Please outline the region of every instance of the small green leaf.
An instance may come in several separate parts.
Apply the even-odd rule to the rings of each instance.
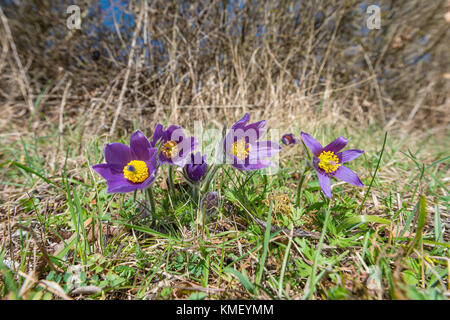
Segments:
[[[353,226],[358,224],[371,223],[371,222],[375,223],[379,223],[383,224],[388,225],[392,222],[391,221],[387,219],[372,215],[358,215],[360,216],[356,216],[348,218],[343,221],[339,227],[339,230],[347,229]]]

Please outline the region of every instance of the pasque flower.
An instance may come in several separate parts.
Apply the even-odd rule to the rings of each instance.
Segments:
[[[175,165],[183,167],[186,163],[189,154],[194,151],[198,144],[197,140],[193,137],[187,138],[183,130],[180,126],[174,125],[169,126],[167,130],[163,130],[163,124],[157,124],[155,128],[151,145],[155,148],[160,141],[161,143],[161,149],[159,155],[159,162],[162,164],[167,163],[170,165]]]
[[[365,151],[356,149],[341,151],[347,144],[347,139],[341,136],[336,139],[328,145],[324,147],[309,134],[302,132],[301,137],[306,146],[312,151],[313,155],[312,164],[317,173],[320,186],[326,197],[331,198],[331,186],[330,177],[334,177],[341,180],[356,186],[364,186],[357,174],[345,166],[342,165],[360,156]]]
[[[187,164],[185,165],[184,170],[186,174],[187,178],[193,182],[198,182],[202,180],[205,176],[208,169],[208,165],[206,161],[206,154],[202,156],[200,152],[196,152],[198,153],[191,153]]]
[[[287,133],[289,134],[284,134],[281,139],[282,143],[286,145],[289,145],[298,144],[298,140],[294,137],[292,133]]]
[[[249,124],[250,116],[248,112],[240,120],[235,123],[227,134],[224,141],[224,149],[227,159],[231,161],[232,165],[237,169],[246,171],[262,169],[269,166],[273,166],[273,164],[268,158],[274,155],[282,149],[277,143],[270,141],[258,141],[265,131],[266,122],[264,120]]]
[[[158,166],[156,157],[157,155],[157,149],[152,147],[147,139],[142,132],[138,130],[131,135],[130,142],[130,147],[121,143],[113,143],[105,145],[104,154],[106,163],[93,165],[93,169],[104,178],[105,178],[108,186],[107,193],[123,193],[146,188],[153,182],[156,176]]]

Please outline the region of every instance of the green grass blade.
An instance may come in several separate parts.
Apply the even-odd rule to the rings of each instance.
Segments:
[[[252,294],[255,294],[255,288],[246,275],[233,268],[228,268],[230,267],[224,269],[225,274],[226,273],[230,273],[237,277],[238,279],[248,292]]]
[[[14,161],[10,161],[9,163],[17,167],[22,169],[27,172],[37,176],[49,184],[50,184],[59,188],[60,188],[59,186],[38,172],[18,162]]]
[[[339,230],[342,230],[347,229],[358,224],[373,223],[378,223],[387,225],[391,225],[391,221],[387,219],[372,215],[359,215],[361,216],[356,216],[350,217],[344,220],[339,227]]]
[[[328,205],[325,212],[325,219],[321,234],[316,250],[313,263],[312,270],[309,280],[309,286],[307,290],[304,295],[305,298],[312,299],[315,290],[316,280],[316,274],[319,258],[324,240],[330,218],[330,202],[328,202]]]
[[[418,212],[417,225],[416,234],[408,249],[408,253],[409,252],[417,245],[422,241],[423,234],[423,230],[425,226],[426,220],[426,198],[422,195],[420,195],[419,200]]]
[[[264,239],[262,252],[259,263],[259,267],[258,272],[256,276],[256,283],[258,286],[261,282],[263,272],[265,263],[267,256],[269,243],[270,239],[270,235],[272,214],[273,202],[271,201],[269,209],[268,218],[267,218],[265,234],[264,235]]]
[[[434,225],[434,229],[435,239],[437,242],[441,242],[443,241],[442,236],[442,224],[440,215],[439,206],[437,203],[435,206]]]

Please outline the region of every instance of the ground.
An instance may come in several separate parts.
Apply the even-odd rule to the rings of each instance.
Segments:
[[[103,146],[111,142],[128,142],[131,131],[113,139],[107,136],[82,135],[77,127],[60,135],[56,127],[25,134],[6,133],[0,148],[1,162],[1,200],[0,214],[2,270],[4,282],[0,282],[1,297],[9,299],[236,299],[447,299],[449,295],[448,276],[450,272],[448,248],[450,222],[448,212],[448,139],[447,135],[410,133],[400,130],[383,131],[380,126],[326,126],[299,122],[280,127],[299,138],[301,131],[312,132],[323,145],[342,134],[350,140],[347,148],[365,149],[364,155],[350,163],[349,167],[361,177],[365,187],[361,188],[333,180],[333,198],[329,201],[322,195],[315,172],[307,173],[299,207],[295,206],[296,193],[304,163],[305,153],[301,145],[283,146],[279,156],[278,171],[270,176],[260,173],[244,174],[230,166],[220,168],[211,188],[220,194],[219,205],[210,207],[204,228],[197,222],[198,206],[179,170],[175,172],[175,194],[170,193],[166,182],[167,167],[163,167],[153,185],[157,206],[157,219],[147,211],[145,193],[107,194],[105,181],[91,169],[91,165],[103,162]],[[140,128],[149,138],[154,129]],[[276,122],[268,119],[268,128]]]

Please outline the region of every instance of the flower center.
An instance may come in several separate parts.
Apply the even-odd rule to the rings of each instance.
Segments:
[[[174,154],[175,156],[178,150],[177,143],[178,142],[173,141],[169,141],[165,143],[164,143],[161,150],[164,155],[168,158],[173,158]]]
[[[245,160],[248,156],[250,152],[250,145],[247,144],[245,140],[246,139],[242,139],[237,141],[232,144],[232,154],[234,154],[237,158],[241,160]]]
[[[339,165],[339,158],[331,151],[323,151],[318,157],[320,161],[317,165],[327,173],[332,173],[336,171],[341,165],[340,163]]]
[[[146,163],[143,161],[136,160],[132,160],[125,166],[123,170],[124,176],[125,178],[134,183],[140,183],[144,181],[148,178],[148,169]]]

